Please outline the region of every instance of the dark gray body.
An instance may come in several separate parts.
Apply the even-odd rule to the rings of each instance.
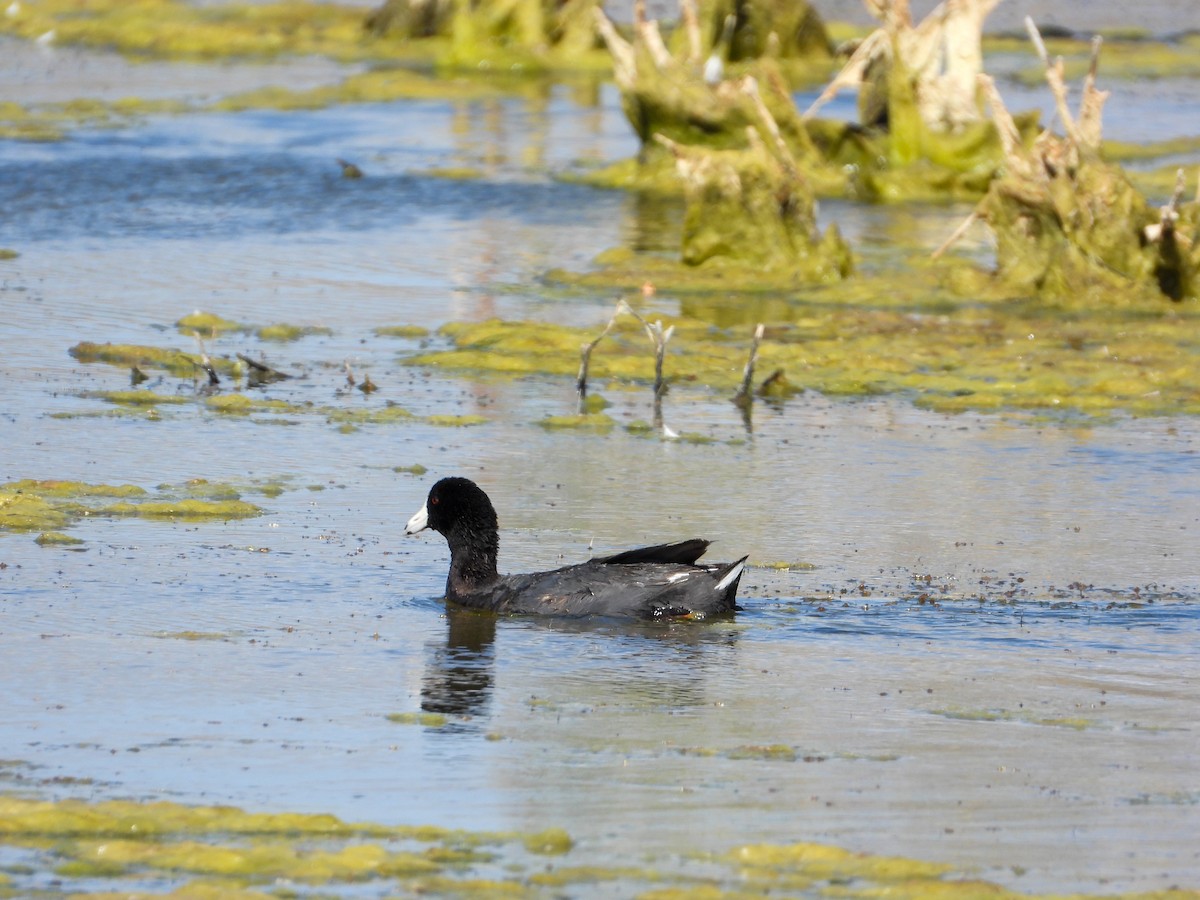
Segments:
[[[410,519],[405,531],[411,535],[430,527],[445,537],[452,556],[446,586],[446,600],[464,607],[504,614],[532,614],[558,616],[632,618],[652,621],[677,618],[700,618],[734,612],[737,608],[735,598],[746,558],[727,564],[703,565],[696,562],[708,547],[708,541],[696,539],[635,549],[550,571],[517,575],[498,575],[496,564],[499,540],[496,513],[487,495],[468,478],[444,478],[431,488],[425,505]]]
[[[744,560],[724,565],[700,565],[683,562],[614,562],[609,559],[598,559],[550,571],[528,574],[497,576],[493,582],[474,585],[456,584],[452,573],[447,584],[446,599],[462,606],[505,614],[530,614],[571,616],[592,616],[659,620],[682,617],[699,618],[730,613],[738,609],[735,599]],[[649,550],[678,548],[707,542],[697,541],[629,552],[633,559]]]

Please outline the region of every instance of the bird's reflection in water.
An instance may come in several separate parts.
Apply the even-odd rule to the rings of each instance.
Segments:
[[[493,684],[494,645],[497,617],[492,614],[449,608],[446,615],[448,630],[445,646],[435,647],[427,664],[421,690],[423,711],[464,716],[481,715],[490,696]]]
[[[577,679],[601,686],[618,696],[635,695],[644,703],[685,707],[703,702],[705,681],[713,675],[708,668],[728,664],[741,630],[728,619],[721,623],[660,624],[588,619],[505,619],[510,628],[534,628],[579,635],[560,648],[554,657],[561,668],[557,680],[565,690]],[[429,646],[421,693],[422,710],[461,717],[484,716],[493,690],[498,616],[448,606],[446,611],[447,633],[445,645]],[[585,634],[600,639],[605,649],[601,655]]]

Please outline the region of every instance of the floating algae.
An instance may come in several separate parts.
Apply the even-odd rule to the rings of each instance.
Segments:
[[[427,44],[437,48],[435,59],[442,68],[462,69],[481,68],[502,71],[537,72],[549,70],[603,71],[607,61],[597,48],[592,18],[600,0],[576,0],[570,4],[545,0],[491,0],[465,5],[446,0],[385,0],[364,22],[367,32],[401,46]]]
[[[166,349],[141,345],[111,344],[100,344],[84,341],[70,348],[69,354],[82,363],[100,362],[118,366],[160,369],[180,378],[193,378],[202,368],[200,357],[174,349]],[[235,371],[235,364],[228,360],[216,359],[211,362],[218,371],[231,374]]]
[[[393,337],[411,339],[422,339],[428,337],[430,333],[428,329],[424,327],[415,325],[395,325],[391,326],[380,326],[373,329],[373,333],[377,336],[384,337]]]
[[[391,713],[386,716],[387,721],[405,725],[419,725],[423,727],[434,728],[444,727],[449,721],[448,717],[442,713],[422,712],[405,712],[403,713]]]
[[[466,8],[453,7],[454,14],[437,33],[424,29],[411,40],[393,40],[385,35],[389,27],[365,29],[362,7],[321,2],[194,4],[177,0],[151,0],[139,3],[102,0],[81,5],[73,0],[41,0],[13,5],[0,21],[0,33],[32,40],[53,31],[55,43],[112,49],[131,57],[176,60],[264,60],[321,56],[345,63],[397,63],[428,69],[431,65],[465,74],[484,74],[474,89],[497,92],[485,82],[490,76],[532,74],[553,70],[600,73],[607,67],[606,56],[596,49],[589,4],[582,2],[547,8],[545,19],[537,19],[542,0],[524,0],[507,11],[504,3],[486,3]],[[311,101],[321,106],[340,101],[336,87],[315,91]],[[435,93],[441,82],[411,72],[405,75]],[[457,83],[448,81],[442,90],[453,94]],[[425,9],[451,8],[445,4],[430,2]]]
[[[293,413],[301,411],[308,411],[306,407],[301,407],[283,400],[274,400],[262,398],[253,398],[243,394],[222,394],[205,398],[205,405],[213,411],[230,415],[248,415],[256,412]]]
[[[616,423],[611,417],[603,413],[574,414],[547,416],[536,423],[547,430],[581,430],[606,433],[614,428]]]
[[[930,711],[934,714],[952,719],[983,722],[1015,722],[1050,727],[1067,728],[1080,731],[1097,726],[1095,720],[1077,716],[1051,716],[1039,715],[1032,710],[1020,709],[1016,710],[1004,709],[938,709]]]
[[[178,500],[147,501],[135,504],[125,502],[112,504],[98,510],[97,515],[132,516],[154,519],[226,520],[259,516],[264,511],[259,507],[246,501],[236,500],[211,500],[182,499]]]
[[[295,882],[325,894],[345,891],[413,895],[552,898],[571,886],[601,885],[614,896],[653,898],[732,898],[794,894],[853,897],[1034,898],[984,881],[967,879],[945,864],[901,857],[877,856],[819,843],[749,844],[701,857],[703,872],[696,875],[696,858],[666,859],[653,868],[622,865],[606,866],[579,859],[575,840],[559,827],[529,832],[464,832],[429,826],[349,823],[325,814],[247,812],[230,806],[186,806],[169,802],[41,800],[0,794],[0,846],[21,863],[9,866],[0,890],[24,897],[52,871],[59,895],[132,896],[153,881],[156,895],[196,898],[278,897],[281,883]],[[1196,891],[1178,890],[1121,896],[1128,900],[1196,898]],[[486,875],[503,870],[503,881]],[[112,893],[96,894],[101,886],[109,886]],[[254,894],[256,885],[271,893]]]
[[[85,543],[81,539],[56,531],[50,531],[41,533],[34,541],[40,546],[76,546]]]
[[[258,328],[255,332],[259,339],[264,341],[285,342],[296,341],[309,336],[328,336],[333,334],[332,328],[324,326],[302,326],[286,324],[276,324]]]
[[[80,394],[81,398],[98,399],[121,406],[140,408],[147,408],[162,405],[177,405],[191,402],[191,398],[179,394],[171,395],[159,394],[149,390],[137,390],[87,391]]]
[[[223,332],[240,332],[250,330],[248,326],[222,317],[216,314],[197,310],[179,319],[175,324],[176,328],[182,333],[187,334],[198,332],[207,336],[216,336]]]
[[[111,485],[64,481],[40,481],[28,479],[0,485],[0,531],[29,532],[58,532],[83,518],[110,517],[140,517],[150,519],[226,520],[261,515],[263,509],[243,499],[234,487],[198,480],[180,486],[160,485],[155,495],[136,485]]]
[[[728,303],[719,299],[685,298],[683,308],[730,328],[764,320],[770,325],[758,357],[763,371],[783,371],[791,395],[808,389],[835,396],[902,395],[920,406],[948,412],[967,410],[1039,411],[1088,416],[1200,414],[1200,378],[1192,362],[1200,347],[1195,325],[1200,312],[1178,308],[1165,315],[1139,306],[1127,311],[1108,309],[1089,314],[1056,312],[1025,301],[982,306],[915,282],[907,295],[901,278],[880,279],[857,287],[814,292],[805,302]],[[493,321],[452,324],[441,331],[454,342],[452,348],[413,355],[407,363],[456,370],[576,377],[579,347],[595,336],[591,330],[542,323]],[[666,361],[667,376],[731,395],[738,388],[745,355],[743,336],[685,316],[674,321],[676,331]],[[591,356],[594,377],[650,384],[654,377],[654,362],[634,328],[622,326]],[[570,418],[550,423],[579,426],[589,421]],[[871,307],[873,292],[885,306]]]

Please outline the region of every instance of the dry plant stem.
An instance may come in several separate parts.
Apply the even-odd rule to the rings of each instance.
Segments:
[[[577,380],[577,391],[579,399],[579,412],[581,416],[585,411],[585,404],[587,393],[588,368],[590,363],[590,356],[596,346],[614,327],[619,316],[630,307],[623,301],[619,301],[613,314],[602,332],[592,341],[581,346],[581,363]]]
[[[842,68],[801,117],[806,121],[842,89],[860,87],[878,65],[891,65],[894,53],[916,79],[922,119],[929,125],[940,130],[946,125],[957,126],[978,120],[974,89],[974,76],[984,68],[980,40],[985,19],[1001,0],[944,0],[914,26],[908,0],[864,0],[869,12],[880,22],[880,26],[863,40]]]
[[[754,332],[747,362],[744,369],[742,382],[738,391],[733,400],[740,405],[749,405],[752,401],[752,385],[759,346],[764,333],[764,323],[758,323]]]
[[[357,381],[348,361],[346,360],[343,365],[348,385],[352,387],[356,385]]]
[[[599,7],[594,12],[597,28],[613,59],[614,67],[614,79],[620,88],[630,91],[636,83],[636,55],[632,44],[620,35],[613,23]]]
[[[931,255],[931,259],[938,259],[946,251],[955,244],[963,237],[970,227],[977,219],[981,218],[981,214],[978,206],[959,225],[955,230]]]
[[[264,377],[273,380],[284,380],[289,379],[292,377],[263,363],[256,361],[240,352],[236,354],[237,358]]]
[[[1070,111],[1067,99],[1067,89],[1064,79],[1064,65],[1061,57],[1057,58],[1052,65],[1049,59],[1048,53],[1039,31],[1031,17],[1026,16],[1024,22],[1031,39],[1045,68],[1045,77],[1054,97],[1056,111],[1068,138],[1078,149],[1083,143],[1079,129]]]
[[[673,334],[674,326],[663,329],[661,321],[657,321],[652,324],[648,322],[626,303],[622,300],[619,309],[623,306],[623,311],[635,318],[643,327],[656,348],[656,356],[654,393],[656,398],[660,397],[665,387],[665,380],[663,376],[663,363],[666,345]],[[676,146],[667,139],[662,138],[663,142],[671,146]]]
[[[798,178],[802,176],[786,143],[783,139],[777,122],[765,104],[759,91],[756,79],[751,76],[746,76],[741,83],[741,89],[750,98],[763,125],[773,141],[779,158],[789,175]]]
[[[1013,118],[1007,109],[991,77],[981,73],[976,79],[985,94],[1000,141],[1006,164],[1010,169],[1019,166],[1024,168],[1024,157],[1022,153],[1020,134]]]
[[[1176,185],[1171,198],[1167,205],[1160,208],[1160,218],[1159,222],[1148,225],[1143,230],[1144,238],[1150,243],[1156,243],[1172,238],[1178,240],[1182,237],[1185,244],[1190,245],[1190,241],[1175,232],[1175,224],[1179,217],[1179,206],[1185,190],[1185,177],[1183,168],[1179,168],[1177,172]]]
[[[864,75],[871,61],[884,52],[889,40],[887,32],[880,28],[863,40],[842,69],[830,82],[823,91],[802,115],[802,120],[809,121],[820,108],[840,92],[843,88],[856,87],[862,83]]]
[[[702,44],[700,27],[696,9],[695,0],[680,0],[680,7],[682,19],[688,41],[688,63],[692,65],[698,65],[702,55]]]
[[[1100,53],[1103,43],[1102,37],[1098,35],[1093,38],[1089,72],[1085,78],[1082,97],[1078,130],[1081,139],[1090,150],[1099,151],[1102,139],[1102,112],[1104,104],[1110,95],[1108,91],[1101,91],[1096,88],[1096,77]]]
[[[207,373],[210,387],[220,384],[220,380],[214,367],[206,351],[204,343],[199,333],[194,331],[193,334],[198,346],[200,355],[200,360],[199,367]]]
[[[664,330],[661,321],[657,321],[652,325],[644,323],[648,335],[655,345],[655,372],[654,393],[655,399],[660,398],[665,389],[665,379],[663,373],[663,366],[666,346],[674,331],[674,325]]]

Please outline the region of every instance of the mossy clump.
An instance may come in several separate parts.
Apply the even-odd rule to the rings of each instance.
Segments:
[[[144,0],[135,4],[116,0],[92,0],[82,5],[72,0],[41,0],[18,5],[15,12],[0,20],[0,31],[32,40],[52,30],[56,43],[116,50],[129,55],[151,58],[205,60],[238,58],[265,59],[286,55],[324,55],[342,59],[361,59],[370,54],[361,47],[361,12],[332,3],[280,2],[243,6],[235,4],[197,6],[178,0]]]
[[[838,881],[860,879],[886,883],[913,883],[922,879],[937,879],[951,871],[951,866],[899,857],[889,857],[855,853],[836,846],[812,843],[797,843],[789,845],[745,845],[734,850],[727,857],[730,862],[749,870],[788,870],[816,879]]]
[[[569,852],[575,844],[568,833],[560,828],[550,828],[543,831],[525,835],[522,842],[529,852],[544,855],[560,855]]]
[[[105,343],[101,344],[85,341],[70,347],[69,354],[82,363],[100,362],[127,368],[132,367],[160,369],[180,378],[192,378],[204,371],[199,357],[173,349],[166,349],[149,346]],[[235,370],[234,362],[222,359],[212,359],[211,364],[220,372],[231,375]]]
[[[244,394],[235,393],[233,394],[223,394],[207,397],[204,402],[207,407],[216,412],[229,415],[247,415],[258,412],[287,413],[305,411],[286,401],[250,397]]]
[[[778,744],[768,745],[741,745],[730,750],[725,754],[728,758],[736,760],[744,760],[748,759],[793,762],[798,758],[797,750],[790,745]]]
[[[37,531],[41,532],[58,529],[66,526],[72,521],[73,516],[41,496],[9,490],[7,485],[0,488],[0,530],[23,532]]]
[[[699,874],[692,856],[649,869],[623,865],[607,866],[573,860],[577,845],[564,829],[552,827],[533,832],[466,832],[425,825],[385,825],[347,822],[329,815],[298,813],[254,813],[228,806],[187,806],[170,802],[45,800],[0,795],[0,845],[32,862],[7,869],[13,897],[38,894],[35,886],[52,874],[62,895],[120,897],[143,894],[148,881],[177,886],[169,896],[197,900],[241,900],[296,895],[393,894],[465,897],[540,897],[547,893],[589,894],[588,885],[600,885],[604,894],[662,900],[786,895],[931,897],[938,898],[1014,898],[1018,895],[998,885],[968,878],[946,865],[909,858],[874,855],[818,843],[750,844],[706,856]],[[1192,897],[1195,891],[1178,889],[1127,896],[1129,900]],[[711,757],[715,752],[702,748],[688,753]]]
[[[682,261],[689,266],[735,267],[781,274],[800,284],[825,283],[848,277],[853,267],[851,251],[834,225],[822,235],[816,223],[814,194],[791,158],[760,140],[753,140],[749,149],[712,151],[672,145],[678,169],[685,182],[687,205],[682,232]]]
[[[344,408],[323,408],[322,411],[326,416],[328,422],[351,428],[363,425],[382,425],[414,421],[417,417],[411,412],[397,404],[390,402],[382,406],[356,409]]]
[[[448,716],[440,713],[426,712],[404,712],[402,713],[391,713],[386,716],[387,721],[405,725],[418,725],[431,728],[442,728],[449,722]]]
[[[933,714],[953,719],[982,722],[1017,722],[1048,727],[1065,728],[1081,731],[1096,726],[1096,721],[1078,716],[1047,716],[1025,709],[1010,710],[1006,709],[966,709],[957,708],[932,710]]]
[[[463,414],[459,415],[447,414],[435,414],[424,417],[423,421],[431,425],[439,427],[470,427],[487,424],[489,420],[483,416],[475,414]]]
[[[408,339],[424,339],[430,335],[429,329],[415,325],[393,325],[391,326],[380,326],[373,329],[375,335],[381,337],[392,337]]]
[[[84,392],[81,396],[91,399],[97,399],[121,406],[137,408],[149,408],[161,405],[179,405],[191,402],[191,398],[180,395],[159,394],[149,390],[135,389],[131,390],[95,391]]]
[[[186,631],[168,632],[156,632],[153,637],[161,639],[165,639],[191,641],[228,641],[231,635],[221,632],[202,632],[187,630]]]
[[[418,477],[427,473],[427,468],[419,463],[407,466],[394,466],[392,470],[398,473],[410,474]]]
[[[0,261],[12,260],[19,257],[20,254],[16,251],[8,248],[4,248],[0,247]]]
[[[239,332],[248,331],[249,327],[241,323],[226,319],[216,314],[197,310],[177,320],[175,326],[181,333],[188,334],[196,332],[204,336],[216,336],[224,332]]]
[[[479,68],[536,72],[559,69],[602,71],[608,62],[597,45],[593,24],[594,10],[600,7],[599,0],[578,0],[567,4],[549,0],[489,0],[466,6],[447,0],[386,0],[364,20],[367,31],[377,37],[409,43],[430,43],[438,47],[435,58],[442,69]]]
[[[500,74],[509,78],[554,70],[603,73],[608,60],[596,46],[591,9],[599,0],[561,5],[543,0],[486,3],[464,8],[445,0],[413,5],[414,15],[373,15],[366,22],[361,6],[300,1],[241,4],[235,2],[197,5],[181,0],[143,0],[137,3],[102,0],[81,5],[75,0],[43,0],[18,5],[0,21],[0,33],[32,40],[52,31],[56,43],[112,49],[132,57],[178,60],[258,60],[320,56],[347,63],[401,63],[414,67],[454,70],[456,74]],[[384,8],[400,5],[390,1]]]
[[[0,490],[21,492],[30,495],[69,501],[74,501],[95,498],[113,498],[134,499],[147,496],[148,492],[144,488],[130,484],[117,485],[99,484],[62,480],[42,480],[24,479],[0,485]]]
[[[1092,311],[1048,309],[1037,301],[992,291],[993,280],[959,273],[940,286],[929,282],[928,272],[915,271],[853,279],[785,301],[775,297],[726,299],[714,294],[685,297],[665,359],[665,376],[731,395],[739,388],[747,351],[747,332],[758,321],[769,325],[757,358],[760,371],[786,373],[787,391],[770,399],[776,403],[808,390],[843,398],[894,394],[936,411],[1050,412],[1057,416],[1200,415],[1200,378],[1192,361],[1200,352],[1199,311],[1184,306],[1160,311],[1154,302]],[[442,330],[454,346],[409,358],[411,364],[515,374],[542,373],[573,380],[577,374],[580,348],[599,331],[538,323],[490,321],[454,324]],[[596,349],[589,364],[592,378],[651,384],[654,377],[654,355],[643,334],[621,323]],[[561,424],[578,427],[589,420],[563,416]]]
[[[136,485],[89,484],[81,482],[25,479],[0,485],[0,531],[21,531],[58,532],[85,517],[132,516],[154,519],[226,520],[262,515],[261,507],[240,499],[239,491],[229,486],[198,479],[180,486],[160,485],[155,495]]]
[[[309,336],[329,336],[333,334],[332,328],[324,326],[304,326],[285,324],[283,323],[259,327],[255,332],[260,340],[278,342],[287,342],[296,341]]]
[[[545,417],[536,423],[547,430],[581,430],[604,433],[611,431],[617,425],[614,419],[603,413],[585,413],[581,414],[555,415]]]
[[[179,499],[175,500],[152,500],[139,503],[116,503],[101,508],[98,512],[103,515],[130,516],[153,519],[219,520],[223,521],[254,517],[262,514],[263,510],[254,504],[240,500]]]
[[[83,544],[83,540],[61,532],[55,531],[48,531],[40,534],[34,541],[40,546],[63,546],[67,547],[76,546]]]
[[[1045,299],[1069,305],[1139,302],[1140,297],[1157,294],[1174,301],[1200,299],[1200,246],[1194,245],[1190,234],[1200,235],[1199,203],[1184,204],[1183,215],[1163,227],[1159,210],[1151,207],[1119,168],[1094,159],[1082,160],[1070,169],[1058,169],[1037,188],[1033,182],[1010,174],[994,183],[980,210],[996,239],[998,275],[1018,289],[1034,290]]]

